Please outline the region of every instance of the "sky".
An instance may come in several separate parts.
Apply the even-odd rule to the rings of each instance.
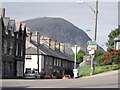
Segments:
[[[17,0],[4,0],[4,3],[2,0],[1,6],[6,8],[6,16],[11,17],[9,18],[14,19],[17,21],[21,21],[34,18],[43,17],[57,17],[62,18],[70,22],[81,29],[87,33],[90,38],[93,38],[94,28],[94,14],[90,8],[85,5],[87,4],[93,8],[94,10],[95,8],[95,2],[93,1],[88,2],[87,0],[86,4],[78,4],[75,0],[66,0],[66,2],[60,2],[62,1],[57,2],[58,0],[55,3],[55,0],[51,0],[51,2],[49,2],[46,0],[43,1],[45,2],[41,2],[44,0],[38,0],[40,1],[33,2],[29,0],[29,1],[24,2],[21,0],[21,2],[17,2]],[[105,1],[99,2],[99,10],[98,21],[97,38],[97,43],[105,49],[106,49],[106,47],[105,43],[106,43],[108,38],[108,34],[113,30],[118,27],[118,2],[113,0],[110,1],[104,2]],[[91,31],[86,31],[89,30]]]

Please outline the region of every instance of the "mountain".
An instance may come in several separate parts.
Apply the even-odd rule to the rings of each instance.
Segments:
[[[87,44],[87,40],[88,41],[92,39],[81,29],[80,29],[71,23],[66,20],[61,18],[56,18],[45,17],[41,18],[38,18],[22,21],[27,24],[27,27],[29,27],[31,32],[38,31],[39,31],[42,36],[46,36],[52,39],[53,40],[60,42],[65,43],[66,47],[67,45],[66,52],[68,53],[72,53],[70,49],[69,51],[69,49],[71,46],[76,44],[80,46],[82,50],[86,51]],[[98,46],[98,48],[103,51],[105,51],[102,48]]]

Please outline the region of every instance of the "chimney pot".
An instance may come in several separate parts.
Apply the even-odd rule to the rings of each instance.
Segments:
[[[0,8],[0,16],[5,17],[5,8]]]

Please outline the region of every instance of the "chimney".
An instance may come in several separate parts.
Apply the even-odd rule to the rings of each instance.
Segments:
[[[0,16],[5,17],[5,8],[0,8]]]
[[[65,53],[65,45],[62,43],[60,43],[60,51],[64,53]]]
[[[30,32],[28,28],[26,28],[27,37],[26,38],[26,48],[31,47],[30,43],[31,39],[31,37],[32,33]]]
[[[56,49],[56,41],[52,40],[50,42],[50,48],[55,51]]]
[[[58,42],[56,42],[56,49],[60,50],[60,43]]]
[[[33,33],[31,33],[31,37],[30,37],[32,41],[38,42],[37,41],[37,31]]]
[[[44,44],[48,46],[49,49],[50,47],[50,45],[51,39],[47,37],[43,37],[43,35],[40,39],[40,44]]]
[[[32,32],[29,31],[28,26],[26,29],[27,36],[26,40],[30,42],[31,40],[31,36]]]

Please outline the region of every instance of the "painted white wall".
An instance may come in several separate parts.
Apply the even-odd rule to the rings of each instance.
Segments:
[[[31,70],[36,69],[38,69],[38,64],[37,63],[38,59],[37,55],[26,55],[25,58],[25,71],[26,69],[27,68],[31,68]],[[44,69],[44,56],[40,55],[39,56],[39,71],[40,73],[43,67]],[[26,59],[27,56],[31,56],[31,59]]]

